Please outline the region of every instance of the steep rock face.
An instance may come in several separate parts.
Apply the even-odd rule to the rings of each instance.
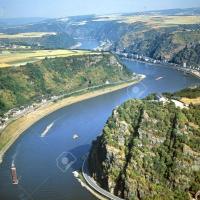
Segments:
[[[200,56],[199,58],[200,52],[200,44],[196,44],[194,45],[186,46],[186,47],[175,55],[172,61],[175,63],[181,64],[183,63],[187,63],[187,65],[199,65],[200,63]]]
[[[114,110],[105,127],[102,135],[93,144],[89,157],[89,165],[90,171],[95,180],[104,188],[108,190],[112,193],[126,199],[190,199],[200,188],[200,147],[198,142],[200,142],[200,107],[192,107],[189,109],[181,110],[177,108],[171,103],[164,105],[155,101],[139,100],[131,100]]]
[[[118,43],[117,49],[125,49],[126,53],[142,54],[151,58],[172,61],[178,64],[182,64],[186,60],[186,56],[189,57],[191,52],[194,51],[199,52],[199,46],[190,44],[198,44],[200,37],[199,30],[195,31],[184,31],[178,28],[161,28],[159,29],[153,29],[140,32],[130,32],[122,36],[122,37]],[[194,65],[198,63],[198,60],[192,58],[192,60],[188,59],[189,63]],[[188,46],[190,48],[185,48]]]

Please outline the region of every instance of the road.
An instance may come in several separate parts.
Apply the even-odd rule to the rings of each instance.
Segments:
[[[97,185],[93,178],[89,175],[89,173],[87,165],[87,156],[83,163],[82,168],[82,173],[85,180],[89,186],[103,196],[104,196],[109,199],[114,200],[125,200],[123,199],[122,199],[105,190],[101,188],[101,187]]]
[[[12,117],[9,117],[9,120],[4,124],[3,128],[0,128],[0,134],[12,121],[16,120],[21,117],[26,115],[31,112],[32,112],[40,107],[49,103],[51,103],[55,101],[56,100],[58,100],[68,96],[69,98],[72,95],[86,91],[93,90],[91,89],[96,89],[107,86],[112,86],[124,83],[131,81],[133,81],[133,79],[130,79],[125,81],[121,81],[110,83],[106,83],[94,86],[88,87],[78,90],[68,93],[63,94],[58,96],[55,97],[57,98],[49,99],[50,100],[45,99],[43,99],[47,101],[39,103],[38,103],[36,107],[32,108],[26,108],[25,111],[21,112],[21,113],[16,115]],[[134,80],[137,81],[137,79]]]

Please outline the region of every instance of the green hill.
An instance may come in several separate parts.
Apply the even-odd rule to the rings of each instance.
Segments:
[[[69,48],[74,45],[76,44],[75,40],[67,34],[65,33],[61,33],[51,34],[45,33],[47,34],[40,37],[36,37],[33,35],[31,38],[31,33],[29,33],[30,35],[30,37],[18,37],[12,34],[8,34],[7,37],[8,35],[7,39],[5,36],[4,38],[0,37],[0,46],[11,48],[14,46],[17,48],[20,48],[21,46],[34,49],[56,49],[61,48],[59,49]],[[34,34],[38,34],[36,33],[38,32],[34,33]],[[5,49],[3,48],[1,47],[1,49]]]
[[[51,96],[56,95],[66,94],[83,88],[87,88],[93,86],[104,84],[108,81],[111,83],[129,79],[133,76],[118,60],[115,56],[109,53],[102,53],[91,55],[86,53],[85,55],[78,56],[74,56],[59,58],[47,58],[43,60],[34,63],[30,63],[24,66],[16,67],[0,68],[0,113],[1,115],[10,109],[16,107],[23,105],[29,104],[34,102]]]
[[[182,200],[190,200],[197,193],[200,188],[200,106],[191,106],[187,109],[179,109],[172,103],[163,103],[150,100],[146,99],[142,100],[131,100],[125,103],[115,110],[112,115],[108,120],[103,130],[103,134],[93,143],[89,158],[89,166],[91,174],[102,187],[114,194],[128,200]]]
[[[129,53],[144,55],[156,59],[161,60],[165,60],[176,63],[182,65],[185,61],[189,65],[195,66],[199,66],[199,54],[200,48],[199,44],[200,38],[200,34],[199,30],[191,31],[185,31],[178,28],[171,29],[169,28],[161,28],[159,29],[154,29],[142,32],[135,32],[129,33],[123,36],[118,45],[117,48],[121,49],[125,48],[125,51]]]

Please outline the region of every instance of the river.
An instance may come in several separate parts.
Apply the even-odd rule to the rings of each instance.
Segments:
[[[82,157],[89,149],[92,142],[101,132],[107,119],[114,108],[130,98],[141,98],[153,92],[161,93],[162,92],[173,92],[189,86],[200,84],[200,80],[190,75],[185,76],[182,72],[167,67],[163,67],[141,63],[133,61],[122,60],[129,69],[134,72],[146,75],[146,79],[134,86],[87,100],[66,107],[55,112],[40,120],[27,130],[23,134],[6,153],[3,162],[0,166],[0,199],[5,200],[93,200],[97,199],[84,189],[74,177],[72,171],[81,169]],[[19,179],[19,185],[12,185],[10,168],[13,161],[17,168],[17,172]],[[79,139],[73,139],[74,134],[78,135]],[[45,131],[45,137],[41,136]]]

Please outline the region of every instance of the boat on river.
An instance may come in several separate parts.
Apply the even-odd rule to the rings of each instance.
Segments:
[[[79,138],[79,135],[78,134],[74,134],[73,137],[74,140]]]
[[[17,176],[17,173],[16,168],[14,163],[12,163],[11,170],[12,182],[15,186],[16,185],[19,183]]]

